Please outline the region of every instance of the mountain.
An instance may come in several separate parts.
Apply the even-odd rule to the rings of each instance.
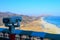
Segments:
[[[17,14],[9,12],[0,12],[0,28],[6,28],[3,24],[2,20],[4,17],[17,16],[22,16],[22,19],[24,20],[22,20],[20,28],[17,29],[32,31],[43,32],[45,32],[55,34],[60,34],[59,30],[60,32],[60,28],[59,28],[55,25],[45,21],[44,19],[43,21],[43,17],[47,16],[48,15],[43,16],[41,15],[37,17],[33,16],[29,16],[25,15]]]
[[[22,20],[23,19],[21,23],[25,25],[26,24],[33,21],[33,19],[34,21],[36,17],[32,16],[23,15],[14,13],[8,12],[0,12],[0,26],[4,25],[3,24],[2,19],[5,17],[16,16],[22,16]]]
[[[47,22],[42,19],[44,18],[39,18],[41,19],[35,20],[34,21],[30,23],[25,25],[24,27],[24,25],[19,28],[22,30],[30,30],[28,31],[32,30],[31,31],[44,32],[54,34],[59,34],[60,32],[59,33],[59,28],[55,25]]]

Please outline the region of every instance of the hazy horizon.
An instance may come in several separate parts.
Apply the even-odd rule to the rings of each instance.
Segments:
[[[38,15],[44,14],[51,15],[60,16],[60,0],[0,0],[0,12],[9,12],[21,14],[26,15],[32,16],[30,15],[36,16],[40,16]]]

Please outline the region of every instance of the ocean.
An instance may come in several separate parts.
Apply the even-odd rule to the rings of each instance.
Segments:
[[[49,23],[56,25],[58,27],[60,27],[60,16],[46,16],[48,17],[44,17],[44,20]]]

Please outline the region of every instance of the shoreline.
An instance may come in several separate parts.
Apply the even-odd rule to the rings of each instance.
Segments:
[[[44,20],[44,17],[41,18],[42,23],[46,30],[45,32],[49,33],[60,34],[59,30],[60,32],[60,30],[56,25],[49,23]],[[48,30],[49,30],[49,31],[48,32]]]
[[[34,31],[40,32],[44,32],[54,34],[60,34],[59,30],[60,32],[60,27],[59,29],[56,25],[46,22],[44,19],[44,17],[40,17],[42,18],[38,20],[33,22],[34,23],[35,23],[34,27],[33,24],[28,24],[27,23],[28,27],[23,27],[21,26],[20,28],[16,28],[14,29],[18,29],[21,30],[19,29],[23,30]],[[5,27],[4,25],[2,26],[0,26],[0,28],[7,28],[9,27]],[[35,24],[36,26],[36,23],[42,26],[37,26],[36,28]],[[31,27],[31,25],[32,25],[32,26]]]

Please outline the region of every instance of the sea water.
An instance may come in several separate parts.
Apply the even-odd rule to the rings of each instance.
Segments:
[[[60,27],[60,16],[46,16],[48,17],[44,17],[44,20],[48,22],[49,23],[56,25],[58,27]]]

